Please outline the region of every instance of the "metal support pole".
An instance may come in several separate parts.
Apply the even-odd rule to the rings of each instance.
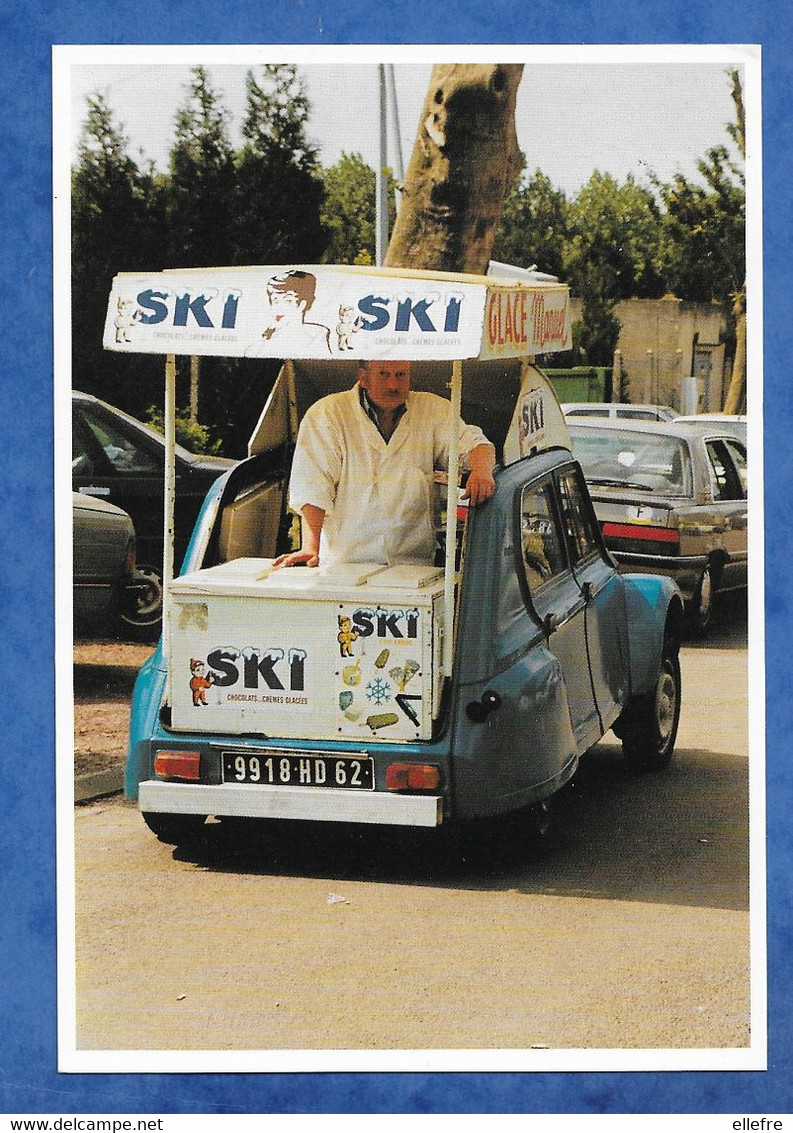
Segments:
[[[164,420],[165,450],[164,481],[164,521],[162,641],[164,657],[168,665],[170,656],[171,606],[170,584],[174,571],[174,517],[175,495],[175,401],[176,369],[175,356],[171,354],[166,356],[165,371]],[[170,678],[169,676],[168,698],[170,701]]]
[[[622,353],[619,349],[615,349],[613,357],[612,369],[611,400],[612,403],[617,403],[621,400]]]
[[[190,359],[190,420],[194,423],[198,423],[199,375],[200,377],[200,357],[193,355]]]
[[[450,430],[446,511],[444,598],[443,677],[451,677],[453,664],[455,621],[455,571],[459,469],[459,424],[461,412],[462,362],[456,359],[453,363],[451,386],[451,426]]]
[[[401,187],[404,182],[404,166],[399,119],[398,104],[397,100],[394,68],[393,64],[386,65],[387,99],[390,106],[392,132],[393,136],[394,172],[399,187],[396,192],[396,205],[398,210],[401,200]]]
[[[644,403],[652,403],[653,400],[652,393],[654,362],[654,353],[652,349],[646,350],[647,367],[645,379],[645,388]]]
[[[376,264],[381,267],[384,261],[388,243],[388,230],[389,226],[387,186],[386,182],[387,144],[386,87],[384,64],[379,64],[378,69],[379,91],[379,157],[376,176]]]

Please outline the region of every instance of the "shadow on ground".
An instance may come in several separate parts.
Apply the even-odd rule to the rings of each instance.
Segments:
[[[685,635],[683,643],[685,647],[697,649],[711,648],[722,649],[740,649],[746,647],[748,635],[748,608],[747,593],[746,590],[715,596],[711,624],[704,638],[698,638],[689,632]]]
[[[586,758],[573,784],[558,797],[552,836],[538,849],[529,835],[525,814],[431,831],[411,829],[232,820],[208,823],[199,841],[173,851],[176,857],[209,870],[247,874],[318,876],[335,883],[357,880],[417,885],[502,890],[743,910],[748,908],[748,818],[746,758],[691,750],[681,752],[665,772],[638,776],[627,767],[617,745],[603,743]]]

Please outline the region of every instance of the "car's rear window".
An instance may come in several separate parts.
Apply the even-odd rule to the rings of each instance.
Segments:
[[[607,429],[602,432],[582,429],[571,431],[573,452],[581,464],[587,481],[594,486],[598,485],[630,488],[667,495],[688,496],[692,494],[692,476],[689,452],[685,442],[675,437]]]

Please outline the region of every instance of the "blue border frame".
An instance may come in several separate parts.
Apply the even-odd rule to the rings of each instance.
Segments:
[[[1,999],[3,1079],[0,1112],[9,1113],[620,1113],[791,1113],[790,935],[790,836],[784,820],[792,806],[786,740],[793,732],[793,697],[784,659],[791,639],[791,601],[785,569],[769,569],[766,594],[769,838],[769,1068],[768,1072],[483,1074],[61,1075],[56,1072],[54,762],[52,413],[50,52],[53,43],[251,43],[448,42],[759,43],[763,47],[765,299],[766,563],[789,564],[792,544],[782,488],[793,479],[790,402],[782,337],[790,324],[793,116],[791,10],[787,0],[769,0],[753,13],[739,0],[647,0],[638,7],[621,0],[576,0],[568,3],[456,0],[452,22],[443,7],[422,6],[420,22],[407,0],[325,6],[315,0],[298,4],[275,0],[264,13],[259,4],[237,13],[206,0],[150,0],[139,9],[126,5],[98,10],[94,0],[49,1],[39,6],[4,5],[0,113],[6,167],[0,190],[5,233],[0,252],[4,296],[2,384],[7,413],[4,435],[8,474],[0,500],[0,529],[5,535],[0,585],[4,650],[3,685],[7,738],[3,748],[4,827],[0,892],[3,986]]]

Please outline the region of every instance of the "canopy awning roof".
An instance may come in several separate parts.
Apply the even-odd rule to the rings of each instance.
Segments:
[[[171,270],[152,273],[124,273],[114,277],[103,338],[105,348],[119,352],[317,360],[387,358],[416,361],[463,359],[528,358],[571,348],[568,286],[530,272],[518,278],[337,265],[279,266]]]

